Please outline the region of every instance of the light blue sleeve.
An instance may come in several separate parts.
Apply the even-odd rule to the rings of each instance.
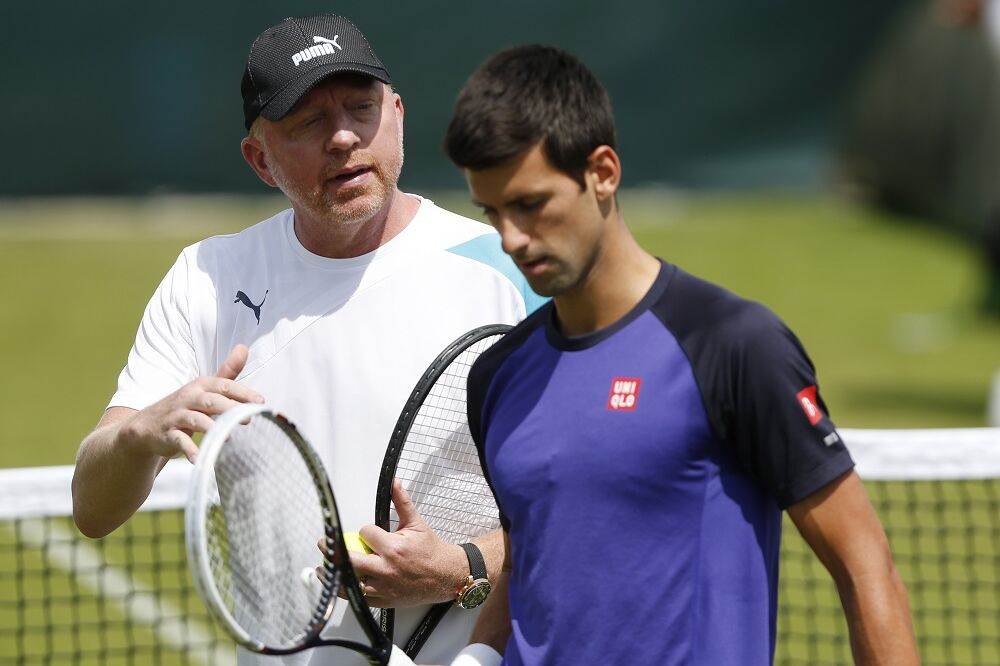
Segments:
[[[548,301],[547,297],[540,296],[533,291],[510,257],[503,252],[499,235],[488,233],[461,244],[448,249],[449,252],[486,264],[503,274],[518,290],[521,294],[525,305],[526,316]]]

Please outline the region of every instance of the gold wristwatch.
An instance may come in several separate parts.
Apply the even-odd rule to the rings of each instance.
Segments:
[[[470,574],[457,593],[456,606],[465,609],[471,609],[479,606],[485,601],[491,590],[491,585],[487,578],[487,573],[484,559],[478,547],[471,543],[462,543],[461,546],[465,552],[469,562]]]

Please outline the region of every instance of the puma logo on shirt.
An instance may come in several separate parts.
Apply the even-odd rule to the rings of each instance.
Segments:
[[[236,297],[233,303],[242,303],[254,312],[258,326],[260,322],[260,312],[269,290],[265,290],[265,294],[260,304],[255,305],[245,293],[241,290],[236,292]]]

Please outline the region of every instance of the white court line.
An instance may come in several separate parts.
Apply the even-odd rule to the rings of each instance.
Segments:
[[[72,502],[70,493],[71,465],[65,467],[0,470],[0,521],[20,519],[20,534],[23,542],[43,552],[47,562],[74,577],[79,585],[98,594],[137,624],[148,626],[165,645],[180,650],[189,643],[212,644],[213,636],[201,621],[186,618],[184,611],[157,596],[152,588],[130,574],[125,568],[109,564],[98,549],[74,531],[54,522],[46,522],[48,516],[71,516]],[[143,510],[183,509],[191,466],[183,461],[171,461],[161,473],[155,490],[143,505]],[[235,647],[225,644],[190,654],[195,663],[229,666],[236,664]]]
[[[105,603],[116,607],[136,623],[149,626],[163,644],[184,653],[185,646],[193,643],[210,645],[214,637],[200,622],[187,618],[182,610],[162,599],[156,600],[155,590],[133,577],[125,568],[108,564],[98,550],[70,530],[56,523],[46,524],[44,519],[21,520],[19,532],[23,542],[42,551],[47,562],[66,571],[76,579],[77,583],[103,597]],[[204,651],[187,652],[195,663],[229,666],[237,664],[233,646],[217,645]],[[210,650],[209,655],[198,654]]]

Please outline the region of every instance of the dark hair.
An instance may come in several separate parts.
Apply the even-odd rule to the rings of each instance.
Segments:
[[[593,74],[575,57],[560,49],[539,45],[528,45],[501,51],[490,57],[475,70],[459,93],[443,145],[449,158],[459,167],[477,170],[501,165],[519,156],[541,140],[544,154],[553,165],[585,187],[584,175],[589,155],[600,145],[615,146],[615,129],[610,100],[606,91]]]

